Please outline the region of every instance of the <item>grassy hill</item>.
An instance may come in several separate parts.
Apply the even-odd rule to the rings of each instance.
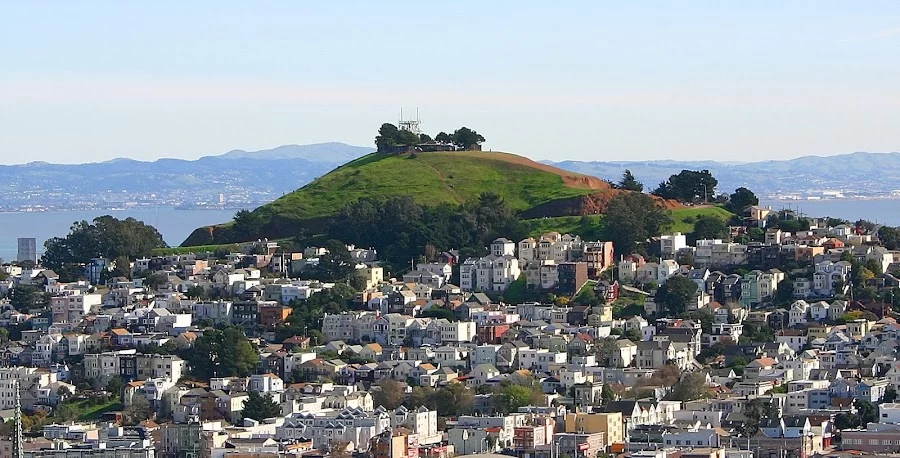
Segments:
[[[514,210],[524,211],[549,202],[612,191],[607,181],[538,163],[517,155],[498,152],[430,152],[407,155],[393,155],[373,153],[341,166],[300,189],[253,211],[264,223],[269,238],[290,236],[300,228],[316,228],[344,207],[363,197],[386,197],[409,196],[424,205],[435,205],[443,203],[460,204],[476,198],[483,192],[492,192],[502,196]],[[198,229],[182,244],[188,246],[214,243],[238,242],[241,240],[228,240],[226,224]]]
[[[410,196],[422,204],[463,203],[489,190],[500,195],[517,210],[523,210],[550,200],[589,194],[609,187],[599,179],[546,166],[515,155],[496,152],[436,152],[405,156],[396,156],[374,153],[351,162],[314,181],[303,188],[273,202],[267,207],[276,212],[302,219],[333,215],[343,207],[365,196]]]

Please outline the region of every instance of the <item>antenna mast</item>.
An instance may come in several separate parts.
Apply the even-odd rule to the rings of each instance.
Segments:
[[[15,437],[13,445],[13,458],[24,458],[24,448],[23,439],[22,422],[21,407],[20,384],[18,378],[14,383],[15,408],[14,412],[15,430]]]

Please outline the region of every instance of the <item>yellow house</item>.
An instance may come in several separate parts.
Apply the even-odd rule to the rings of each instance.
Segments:
[[[807,341],[811,341],[818,338],[827,339],[831,332],[834,327],[827,325],[820,326],[810,326],[807,330]]]
[[[621,412],[614,412],[612,413],[583,413],[567,414],[565,417],[565,433],[584,433],[591,434],[601,432],[605,435],[608,445],[625,443],[625,427]]]

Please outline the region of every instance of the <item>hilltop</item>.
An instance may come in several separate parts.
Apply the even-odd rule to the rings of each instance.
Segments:
[[[260,222],[267,238],[293,237],[301,230],[319,230],[345,207],[363,197],[412,197],[418,204],[429,206],[470,202],[484,192],[495,193],[504,199],[513,210],[531,217],[558,216],[579,213],[570,202],[590,201],[598,204],[583,207],[591,213],[602,213],[602,204],[618,192],[605,180],[539,163],[517,155],[502,152],[459,151],[455,152],[433,152],[397,155],[381,153],[372,153],[341,166],[303,187],[253,211],[252,215]],[[242,241],[230,240],[226,224],[198,229],[184,242],[184,246]],[[564,208],[564,213],[553,214],[557,207]]]

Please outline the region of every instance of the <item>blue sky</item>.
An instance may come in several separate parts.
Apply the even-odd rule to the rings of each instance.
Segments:
[[[1,163],[102,161],[117,157],[148,159],[164,157],[194,158],[235,149],[257,150],[283,144],[334,141],[370,146],[378,124],[395,121],[400,108],[420,108],[424,130],[434,133],[466,124],[488,137],[486,147],[552,160],[714,159],[740,161],[900,149],[900,2],[660,2],[402,1],[218,2],[0,2],[0,155]]]

